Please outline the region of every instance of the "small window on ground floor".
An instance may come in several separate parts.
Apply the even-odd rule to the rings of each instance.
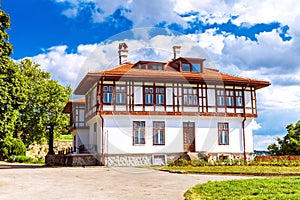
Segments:
[[[134,121],[133,124],[133,145],[141,144],[145,144],[145,121]]]
[[[218,135],[219,145],[229,145],[229,124],[227,123],[218,123]]]
[[[153,124],[153,144],[156,145],[164,145],[165,143],[165,122],[161,121],[154,121]]]

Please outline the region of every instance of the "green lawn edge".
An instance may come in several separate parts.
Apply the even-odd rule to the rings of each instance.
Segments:
[[[201,174],[232,175],[237,175],[258,176],[300,176],[300,167],[292,167],[270,166],[209,166],[193,167],[189,166],[185,167],[177,167],[164,166],[162,167],[154,167],[154,169],[171,173],[190,174]]]
[[[188,189],[184,194],[185,200],[208,199],[300,199],[300,176],[295,177],[283,177],[261,178],[256,178],[240,180],[232,180],[213,182],[209,181],[209,182],[203,184],[199,184]]]

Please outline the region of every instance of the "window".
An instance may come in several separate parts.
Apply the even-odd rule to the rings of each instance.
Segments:
[[[239,107],[243,107],[243,92],[239,90],[235,91],[236,102],[236,106]]]
[[[140,144],[145,144],[145,121],[134,121],[133,124],[133,145]]]
[[[144,94],[145,98],[145,104],[152,105],[153,103],[153,87],[146,87],[144,88],[144,92],[145,96]]]
[[[202,72],[202,68],[200,63],[190,63],[192,64],[188,63],[182,63],[182,72]]]
[[[193,88],[184,88],[183,91],[183,104],[186,105],[198,105],[198,98],[197,89]]]
[[[110,104],[113,102],[113,86],[104,86],[103,89],[103,103]]]
[[[160,105],[164,105],[165,89],[164,87],[150,87],[146,86],[145,88],[144,86],[144,92],[145,104],[148,105],[154,105],[152,104]]]
[[[231,107],[235,106],[234,105],[234,91],[232,90],[226,90],[226,106]]]
[[[165,122],[153,122],[153,144],[156,145],[164,145],[165,143]]]
[[[224,90],[222,89],[218,89],[217,92],[217,106],[225,106],[224,97]]]
[[[229,145],[229,124],[227,123],[218,123],[218,135],[219,145]]]
[[[148,65],[148,69],[157,70],[163,70],[163,66],[161,65],[156,65],[152,64],[154,65]]]
[[[201,65],[198,63],[192,63],[192,72],[201,72]]]
[[[190,68],[190,64],[186,63],[182,63],[182,72],[190,72],[191,71]]]
[[[156,91],[155,96],[156,96],[156,100],[155,104],[159,105],[163,105],[164,103],[164,88],[162,87],[156,87]]]
[[[126,86],[117,86],[115,87],[116,99],[115,97],[116,101],[116,104],[125,104],[126,88]]]

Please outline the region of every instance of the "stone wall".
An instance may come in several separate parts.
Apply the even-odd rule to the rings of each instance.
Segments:
[[[29,146],[26,153],[26,156],[31,157],[35,159],[41,158],[45,158],[46,154],[47,155],[49,147],[48,148],[48,143],[44,143],[46,144],[34,144]],[[53,147],[55,154],[58,154],[58,151],[66,150],[68,148],[72,147],[72,142],[64,141],[54,141]]]
[[[48,166],[96,166],[101,165],[100,158],[100,156],[95,154],[71,154],[67,155],[46,155],[45,160],[45,164]]]
[[[114,154],[116,155],[111,154],[109,155],[105,155],[105,165],[110,166],[119,166],[123,167],[128,166],[148,166],[153,165],[153,154]],[[177,157],[182,154],[177,153],[174,153],[170,154],[158,154],[161,155],[166,155],[165,165],[168,161],[173,159]]]

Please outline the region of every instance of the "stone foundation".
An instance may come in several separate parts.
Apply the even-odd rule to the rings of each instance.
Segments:
[[[100,158],[100,156],[95,154],[71,154],[67,155],[47,155],[45,158],[45,164],[48,166],[97,166],[101,165]]]
[[[165,156],[165,160],[164,164],[166,165],[168,162],[168,161],[173,159],[181,155],[180,153],[174,153],[170,154],[171,153],[167,154],[115,154],[105,155],[105,165],[110,166],[119,166],[123,167],[128,166],[150,166],[154,164],[153,155]]]

